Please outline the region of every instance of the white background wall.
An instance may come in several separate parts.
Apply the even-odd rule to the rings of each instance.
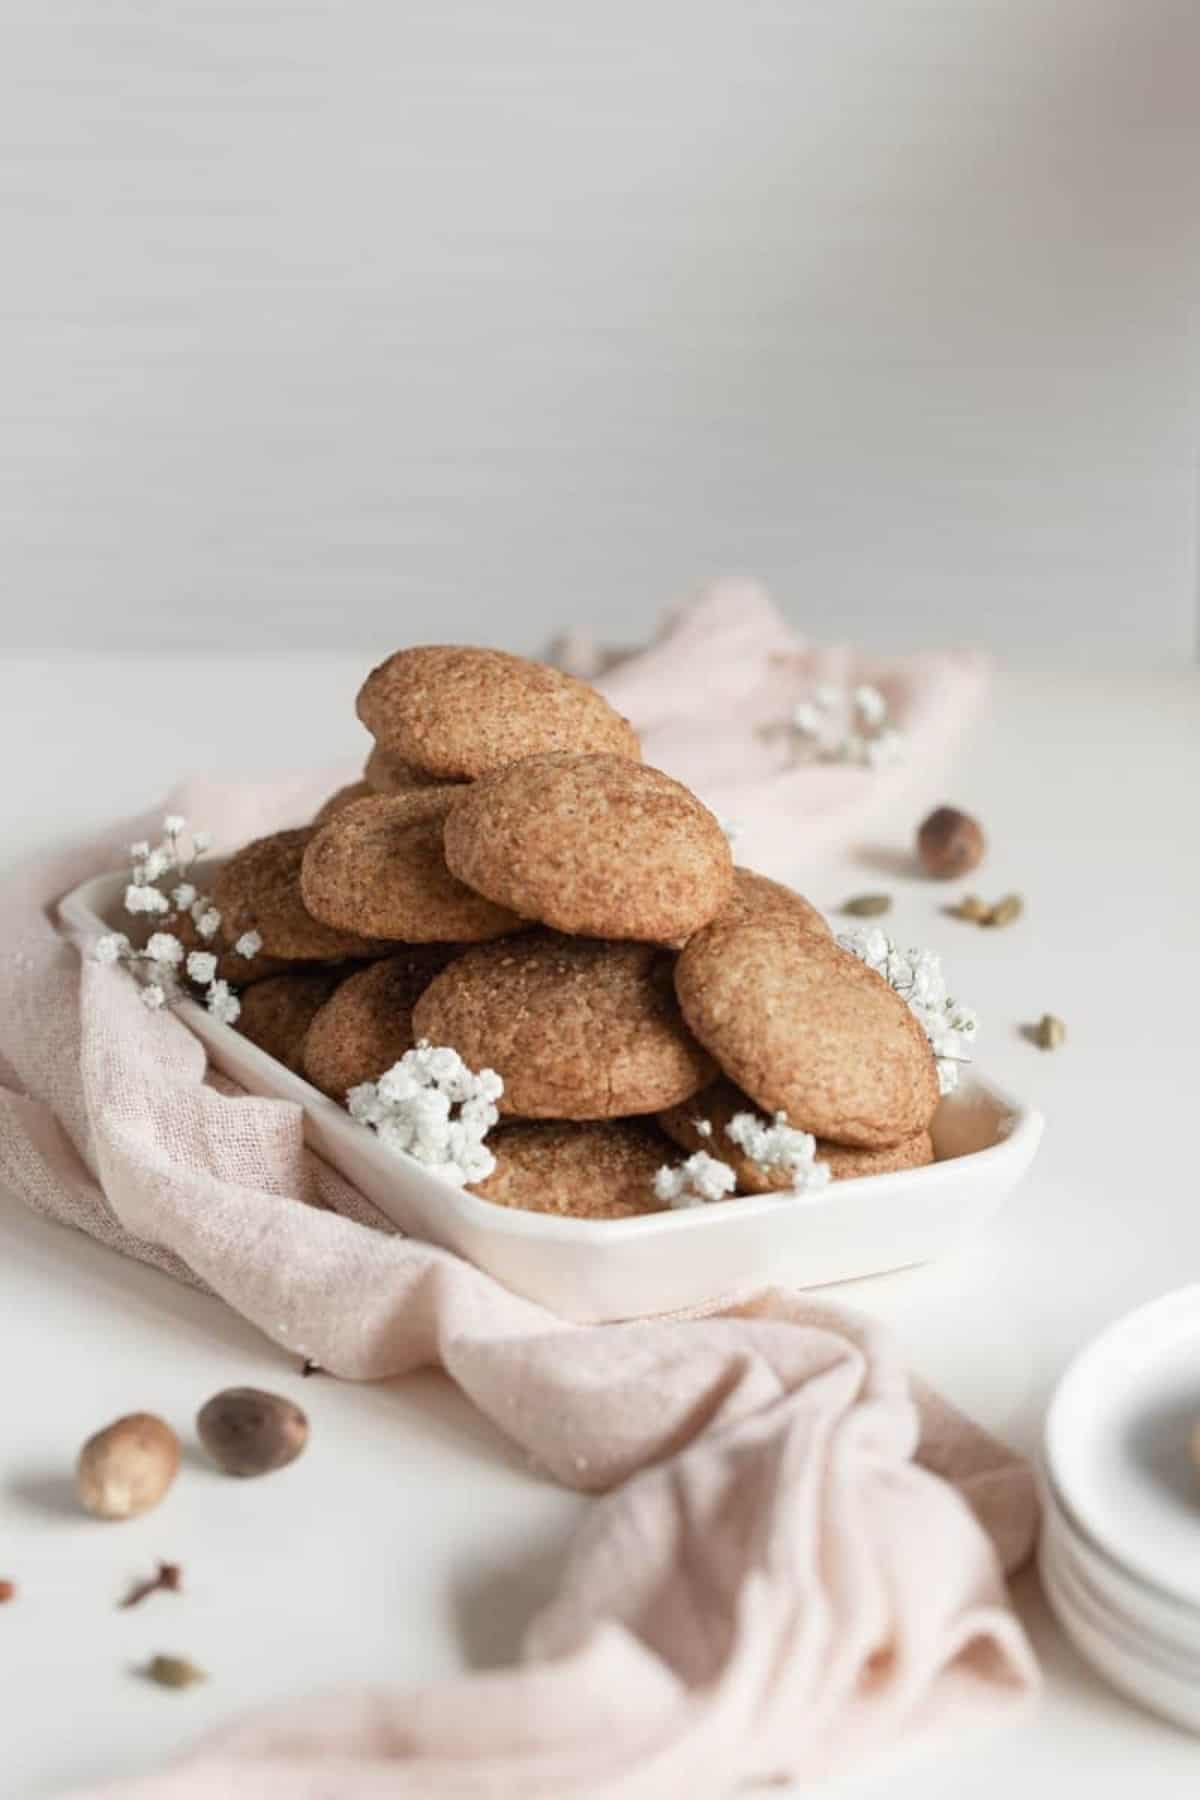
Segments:
[[[1197,249],[1200,245],[1200,6],[1189,0],[127,0],[7,0],[0,14],[0,644],[383,646],[430,634],[536,646],[564,620],[637,634],[662,601],[725,568],[760,572],[814,632],[900,642],[976,637],[1029,658],[1183,660],[1196,646]]]

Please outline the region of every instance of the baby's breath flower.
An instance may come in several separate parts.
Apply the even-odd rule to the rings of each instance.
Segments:
[[[211,982],[206,994],[206,1006],[211,1015],[220,1022],[233,1025],[240,1013],[240,1002],[228,983],[222,979]]]
[[[261,935],[257,930],[250,930],[240,935],[233,946],[235,953],[244,958],[249,959],[257,956],[262,951],[263,941]]]
[[[735,1114],[726,1127],[726,1134],[749,1159],[765,1172],[779,1171],[788,1177],[793,1194],[819,1193],[828,1185],[831,1175],[829,1164],[815,1160],[816,1139],[811,1135],[790,1126],[784,1112],[778,1110],[770,1124],[748,1110]]]
[[[124,903],[126,910],[132,913],[164,913],[170,910],[168,899],[157,889],[147,884],[131,883],[126,887]]]
[[[860,684],[853,689],[852,698],[854,709],[864,725],[870,729],[876,729],[885,723],[888,712],[887,701],[878,688],[869,684]]]
[[[240,1001],[228,982],[218,979],[218,955],[203,949],[188,953],[179,937],[172,931],[153,931],[142,949],[133,949],[125,933],[109,933],[98,940],[92,952],[98,961],[112,964],[124,962],[140,981],[140,999],[150,1010],[157,1010],[183,997],[176,971],[183,965],[192,981],[206,989],[206,1001],[211,1015],[232,1025],[240,1014]],[[170,813],[163,819],[164,842],[153,848],[145,839],[129,846],[133,862],[132,877],[125,889],[125,907],[130,913],[156,916],[187,913],[202,938],[212,939],[220,927],[221,914],[191,880],[180,880],[169,897],[155,884],[173,869],[186,876],[192,860],[180,850],[179,839],[188,827],[184,816]],[[237,947],[246,958],[258,952],[262,939],[253,931],[241,936]],[[197,851],[208,848],[212,840],[202,833],[192,836]]]
[[[477,1073],[475,1077],[477,1095],[481,1099],[494,1105],[502,1095],[504,1086],[502,1079],[497,1072],[489,1068],[485,1068]]]
[[[976,1013],[949,997],[939,957],[934,952],[915,948],[901,952],[884,931],[875,927],[841,934],[837,942],[879,973],[905,1000],[925,1032],[935,1057],[940,1091],[943,1095],[953,1092],[958,1084],[960,1065],[970,1060],[969,1053],[978,1025]]]
[[[902,734],[891,725],[887,699],[878,687],[868,683],[858,684],[847,692],[830,683],[819,684],[810,696],[797,702],[792,709],[789,722],[782,727],[785,735],[790,735],[795,756],[804,759],[857,764],[875,768],[887,766],[902,759],[904,744]]]
[[[178,965],[184,958],[184,946],[177,937],[170,933],[156,932],[150,938],[146,947],[146,953],[153,962],[173,967]]]
[[[93,948],[94,959],[101,964],[114,964],[122,960],[129,953],[130,941],[124,933],[110,933],[102,936],[97,940]]]
[[[892,766],[904,760],[904,741],[901,734],[893,728],[882,729],[874,738],[862,739],[862,759],[873,768]]]
[[[674,1209],[687,1208],[721,1200],[732,1194],[736,1186],[736,1177],[731,1166],[700,1150],[675,1167],[663,1165],[656,1173],[653,1184],[656,1197]]]
[[[422,1042],[411,1049],[375,1082],[365,1082],[350,1090],[346,1099],[351,1116],[374,1130],[388,1149],[413,1156],[440,1178],[461,1186],[480,1181],[493,1171],[496,1160],[483,1141],[499,1117],[496,1105],[504,1085],[494,1070],[473,1073],[454,1049]]]
[[[211,834],[207,832],[194,832],[192,840],[196,856],[202,856],[211,848],[212,840]]]
[[[347,1092],[347,1106],[350,1116],[360,1123],[374,1126],[382,1122],[387,1112],[388,1103],[382,1098],[376,1083],[368,1081],[357,1085]]]

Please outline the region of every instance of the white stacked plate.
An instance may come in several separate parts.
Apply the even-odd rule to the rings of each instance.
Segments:
[[[1046,1422],[1043,1464],[1044,1517],[1039,1560],[1044,1589],[1061,1625],[1085,1658],[1123,1692],[1190,1731],[1200,1733],[1200,1471],[1193,1460],[1191,1442],[1200,1420],[1200,1289],[1199,1285],[1175,1291],[1117,1321],[1079,1354],[1058,1384]]]

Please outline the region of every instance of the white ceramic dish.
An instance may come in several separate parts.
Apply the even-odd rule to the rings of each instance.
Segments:
[[[1151,1593],[1189,1608],[1200,1608],[1200,1477],[1188,1454],[1191,1430],[1200,1420],[1200,1284],[1176,1291],[1136,1310],[1107,1329],[1075,1358],[1057,1387],[1045,1424],[1044,1454],[1047,1477],[1079,1533]]]
[[[1051,1563],[1062,1586],[1070,1588],[1082,1605],[1090,1606],[1097,1617],[1105,1617],[1114,1631],[1158,1655],[1193,1665],[1195,1679],[1200,1683],[1200,1609],[1189,1607],[1146,1586],[1109,1559],[1085,1538],[1065,1510],[1053,1488],[1043,1479],[1041,1553],[1043,1560]]]
[[[192,1002],[183,1002],[178,1014],[205,1044],[213,1064],[253,1093],[300,1103],[310,1143],[406,1233],[455,1250],[511,1288],[572,1321],[599,1322],[699,1307],[773,1283],[810,1288],[928,1261],[947,1253],[983,1228],[1028,1169],[1041,1138],[1042,1117],[975,1077],[940,1107],[932,1129],[939,1160],[933,1167],[837,1183],[811,1202],[769,1195],[603,1223],[504,1209],[435,1180],[416,1162],[388,1151],[331,1100]],[[86,938],[129,923],[121,909],[124,879],[105,875],[81,885],[60,906],[63,923]]]
[[[1064,1576],[1052,1552],[1044,1543],[1039,1552],[1039,1571],[1046,1594],[1059,1621],[1084,1658],[1119,1690],[1158,1714],[1191,1731],[1200,1733],[1200,1666],[1145,1646],[1114,1627],[1112,1621],[1084,1603]]]
[[[1048,1412],[1043,1445],[1042,1491],[1044,1508],[1038,1563],[1047,1597],[1067,1633],[1088,1660],[1119,1689],[1185,1728],[1200,1733],[1200,1483],[1188,1450],[1192,1429],[1200,1416],[1200,1286],[1167,1295],[1119,1320],[1079,1353],[1059,1382]]]

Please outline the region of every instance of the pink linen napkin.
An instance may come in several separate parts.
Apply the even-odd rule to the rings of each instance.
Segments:
[[[770,1291],[715,1316],[572,1328],[446,1252],[397,1235],[346,1182],[305,1147],[299,1108],[247,1096],[207,1069],[203,1048],[175,1016],[147,1012],[124,973],[80,958],[47,917],[52,901],[88,874],[121,864],[125,843],[148,832],[138,821],[25,874],[0,899],[0,1183],[33,1208],[213,1290],[275,1340],[345,1378],[362,1380],[436,1364],[555,1480],[600,1496],[566,1561],[554,1599],[531,1627],[520,1667],[408,1691],[360,1689],[250,1717],[156,1776],[95,1791],[92,1800],[214,1800],[235,1792],[273,1800],[369,1800],[381,1795],[466,1800],[732,1795],[779,1777],[812,1777],[921,1724],[1010,1712],[1037,1685],[1036,1667],[1003,1585],[1031,1548],[1037,1507],[1028,1466],[907,1377],[888,1338],[864,1319],[801,1295]],[[193,784],[170,803],[226,844],[309,815],[327,783],[261,788]]]
[[[783,880],[835,850],[847,847],[906,797],[907,815],[901,839],[911,841],[919,803],[946,798],[933,790],[961,733],[982,709],[988,678],[988,660],[976,650],[941,650],[892,659],[867,656],[850,646],[815,646],[796,634],[757,582],[726,578],[668,618],[653,644],[632,652],[607,652],[576,632],[556,646],[562,663],[591,679],[640,730],[646,761],[679,778],[734,827],[737,860]],[[824,683],[844,691],[866,683],[880,689],[903,740],[899,759],[888,767],[798,760],[786,728],[794,707]]]

